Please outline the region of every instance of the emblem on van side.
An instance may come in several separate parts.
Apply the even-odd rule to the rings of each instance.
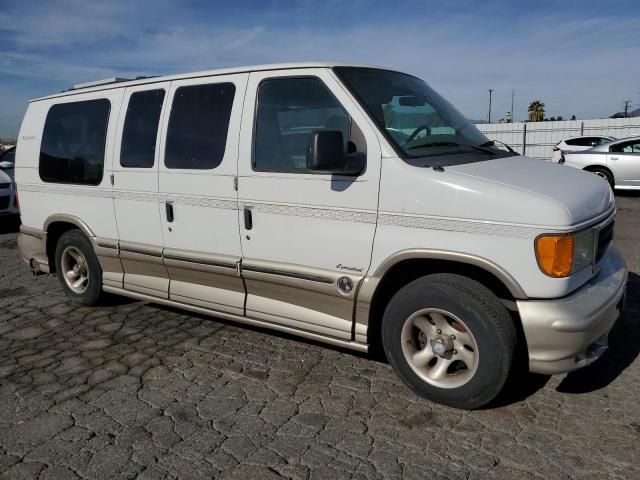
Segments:
[[[35,139],[37,137],[33,136],[22,136],[22,141],[30,141]]]
[[[337,269],[354,272],[360,272],[360,274],[363,270],[363,268],[360,268],[342,265],[343,264],[338,264],[336,267]]]
[[[351,293],[353,289],[353,283],[351,279],[349,277],[343,276],[344,277],[340,277],[337,281],[337,287],[341,294],[347,295]]]

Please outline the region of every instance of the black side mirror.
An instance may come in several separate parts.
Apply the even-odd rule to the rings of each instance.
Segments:
[[[353,153],[345,153],[345,145],[342,132],[337,130],[319,130],[312,133],[310,138],[307,156],[307,168],[313,172],[355,176],[360,174],[364,171],[366,164],[366,156],[362,153],[357,152]]]

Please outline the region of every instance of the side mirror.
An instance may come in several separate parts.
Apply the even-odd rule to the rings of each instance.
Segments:
[[[310,139],[306,162],[308,170],[315,172],[341,175],[356,176],[360,174],[364,171],[366,164],[366,156],[362,153],[357,152],[353,153],[345,153],[345,145],[342,132],[337,130],[319,130],[312,133]]]

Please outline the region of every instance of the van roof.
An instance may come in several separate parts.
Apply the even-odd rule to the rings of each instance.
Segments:
[[[162,76],[140,77],[130,80],[119,78],[115,78],[86,83],[78,85],[71,89],[58,93],[30,100],[32,102],[82,93],[86,93],[145,84],[151,84],[161,82],[184,79],[260,71],[311,68],[330,68],[340,66],[371,68],[375,68],[387,70],[392,70],[384,67],[337,62],[298,62],[294,63],[268,64],[225,68]]]

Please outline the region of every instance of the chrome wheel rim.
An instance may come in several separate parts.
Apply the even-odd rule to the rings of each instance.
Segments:
[[[81,294],[85,292],[88,287],[89,280],[87,263],[85,257],[80,250],[73,246],[69,246],[62,252],[61,259],[61,269],[65,282],[70,289],[72,291],[77,294]]]
[[[401,331],[402,351],[407,362],[416,375],[426,382],[438,388],[456,388],[465,384],[473,378],[478,367],[479,353],[475,338],[465,323],[458,317],[451,313],[444,310],[433,308],[428,308],[417,311],[406,320]]]
[[[602,178],[608,182],[608,178],[607,178],[606,174],[600,171],[597,171],[593,173],[597,174],[596,175]]]

